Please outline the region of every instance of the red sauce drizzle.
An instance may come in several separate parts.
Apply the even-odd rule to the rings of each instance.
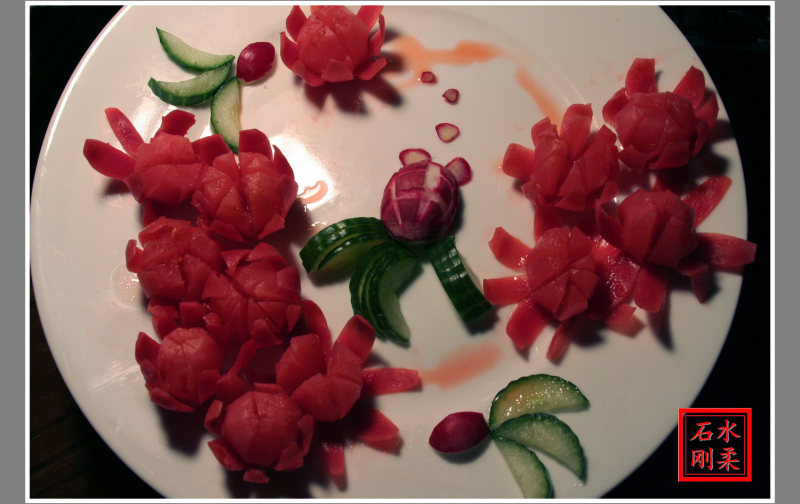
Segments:
[[[500,348],[490,342],[477,345],[465,345],[455,349],[443,357],[437,366],[431,369],[421,369],[419,373],[423,384],[436,384],[443,388],[450,388],[470,380],[493,368],[500,361],[501,355]]]
[[[498,58],[506,58],[513,62],[517,68],[515,78],[518,84],[534,101],[543,114],[551,119],[555,123],[560,120],[562,113],[554,101],[525,69],[523,65],[512,56],[500,48],[491,44],[471,41],[462,41],[451,49],[429,49],[423,46],[416,38],[409,36],[401,36],[391,41],[392,49],[402,56],[404,63],[412,70],[412,78],[400,87],[407,87],[419,82],[419,77],[423,71],[430,71],[435,64],[447,64],[455,66],[466,66],[471,64],[485,62]]]

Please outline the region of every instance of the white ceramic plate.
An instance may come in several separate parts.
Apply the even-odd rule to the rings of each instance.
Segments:
[[[600,107],[619,86],[632,59],[639,56],[656,57],[661,89],[671,89],[691,64],[704,68],[684,38],[657,7],[386,6],[384,13],[392,37],[383,49],[406,55],[406,69],[383,72],[385,82],[401,99],[387,102],[376,88],[365,85],[352,101],[306,92],[281,63],[267,80],[243,87],[243,126],[262,129],[284,152],[295,169],[301,189],[325,180],[329,190],[319,201],[294,210],[293,229],[278,236],[286,251],[295,253],[311,233],[310,227],[354,216],[376,216],[384,184],[399,165],[397,154],[406,147],[424,147],[443,163],[459,154],[470,161],[475,179],[463,188],[463,222],[457,233],[457,245],[478,277],[489,278],[510,274],[491,255],[487,243],[496,225],[531,243],[532,209],[497,167],[509,142],[530,143],[529,128],[544,116],[546,101],[560,115],[570,103],[593,103],[597,129]],[[212,52],[237,54],[247,43],[263,39],[277,44],[289,6],[170,6],[126,7],[101,34],[75,71],[53,117],[37,169],[31,209],[31,261],[38,308],[51,350],[72,394],[99,434],[128,465],[157,490],[168,497],[213,498],[249,495],[250,489],[225,472],[207,448],[199,417],[160,413],[148,399],[132,350],[138,331],[153,332],[134,277],[124,269],[124,244],[139,232],[138,207],[129,194],[109,191],[109,182],[90,168],[80,152],[87,137],[115,142],[102,110],[112,105],[124,111],[148,139],[170,107],[153,96],[146,84],[149,77],[175,81],[188,76],[164,55],[155,33],[156,25]],[[379,340],[373,351],[389,365],[419,369],[427,379],[424,391],[379,397],[378,405],[400,428],[404,442],[400,455],[390,455],[354,444],[347,449],[348,486],[343,491],[311,470],[298,472],[296,483],[283,488],[266,487],[264,495],[364,498],[512,498],[521,496],[497,449],[492,445],[468,463],[453,463],[436,454],[426,443],[432,427],[448,413],[465,409],[488,413],[491,398],[512,379],[536,372],[555,373],[578,384],[593,403],[589,410],[560,415],[581,438],[588,461],[588,479],[584,484],[553,461],[546,459],[557,497],[599,497],[627,476],[657,447],[676,424],[679,407],[689,406],[705,381],[725,340],[738,298],[740,276],[718,273],[719,293],[702,306],[685,289],[670,293],[670,338],[666,343],[647,329],[633,338],[605,332],[597,344],[571,347],[560,366],[551,365],[544,357],[553,329],[546,329],[525,359],[515,352],[503,329],[511,308],[499,309],[497,324],[471,335],[460,322],[428,265],[401,297],[401,306],[412,330],[412,345],[407,350]],[[746,237],[744,184],[735,140],[728,138],[709,145],[734,181],[727,197],[700,229]],[[414,83],[413,63],[421,61],[400,44],[406,35],[429,49],[450,50],[463,41],[494,44],[506,55],[468,65],[433,62],[439,83],[430,87]],[[302,292],[322,306],[335,335],[351,314],[346,282],[318,285],[303,275]],[[435,381],[433,370],[473,353],[482,356],[471,365],[481,367],[471,379],[449,386]],[[435,138],[434,125],[445,120],[461,126],[462,136],[448,145]],[[207,106],[190,109],[199,119],[188,135],[193,139],[209,134]],[[461,90],[461,101],[453,107],[440,97],[448,86]],[[518,77],[520,70],[530,78],[526,88]]]

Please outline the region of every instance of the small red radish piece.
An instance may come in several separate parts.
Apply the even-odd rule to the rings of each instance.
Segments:
[[[195,124],[196,120],[195,115],[186,111],[178,109],[174,109],[162,117],[160,126],[154,136],[156,137],[165,134],[184,136],[188,133],[189,129]]]
[[[460,94],[457,89],[450,88],[445,91],[442,96],[449,103],[454,104],[459,100]]]
[[[117,180],[122,180],[129,176],[134,170],[136,162],[133,157],[108,143],[93,139],[86,139],[84,146],[83,153],[92,168],[101,174]]]
[[[404,368],[386,368],[376,368],[364,369],[362,372],[363,389],[366,394],[373,395],[381,395],[402,392],[417,389],[421,386],[421,381],[417,370]]]
[[[463,411],[448,415],[435,426],[429,438],[429,444],[438,451],[444,453],[454,453],[467,450],[477,445],[489,435],[489,427],[483,415],[479,412]]]
[[[391,235],[398,239],[413,242],[424,241],[441,238],[447,233],[453,221],[459,205],[459,197],[458,184],[452,174],[442,165],[432,162],[414,164],[401,168],[390,179],[384,191],[380,209],[382,221]]]
[[[448,162],[445,168],[447,169],[453,174],[459,186],[462,186],[469,182],[472,178],[472,172],[471,167],[467,161],[462,157],[457,157]]]
[[[436,76],[433,72],[429,71],[423,71],[420,76],[420,81],[427,84],[431,84],[436,82]]]
[[[497,227],[494,232],[489,244],[490,249],[498,261],[503,265],[515,271],[524,271],[527,258],[532,249],[502,227]]]
[[[115,135],[120,142],[124,150],[131,156],[135,156],[137,149],[145,142],[128,117],[117,108],[113,107],[105,108],[105,113],[108,121]]]
[[[435,126],[437,134],[442,141],[447,143],[452,142],[455,138],[459,136],[460,130],[457,126],[451,123],[440,123]]]
[[[343,476],[346,470],[346,464],[344,444],[340,441],[322,441],[320,445],[322,450],[323,461],[328,472],[332,476]]]
[[[399,155],[400,160],[403,166],[405,166],[419,162],[431,161],[432,157],[429,152],[423,149],[419,148],[409,148],[401,151]]]
[[[272,43],[266,42],[255,42],[246,46],[241,52],[238,57],[236,65],[236,76],[240,79],[246,82],[252,82],[262,77],[272,69],[275,59],[275,49]]]

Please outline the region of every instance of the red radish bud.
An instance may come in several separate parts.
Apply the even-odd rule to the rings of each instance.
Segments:
[[[461,133],[458,127],[450,123],[441,123],[436,125],[436,132],[440,139],[444,142],[451,142]]]
[[[446,90],[442,95],[447,102],[453,104],[457,102],[459,98],[460,94],[458,90],[456,89],[451,89],[453,88]]]
[[[472,178],[472,172],[471,167],[467,161],[462,157],[457,157],[448,162],[445,168],[451,172],[456,180],[459,186],[462,186],[469,182]]]
[[[429,444],[439,452],[448,453],[460,452],[472,448],[481,442],[489,433],[489,426],[481,413],[464,411],[451,414],[447,416],[435,426],[429,438]]]
[[[450,172],[441,165],[433,162],[419,162],[401,168],[391,177],[385,189],[381,203],[381,219],[386,228],[396,239],[414,242],[437,239],[446,235],[454,219],[459,203],[458,183]]]
[[[238,57],[236,65],[236,76],[240,79],[246,82],[250,82],[259,79],[272,69],[275,58],[275,48],[270,42],[256,42],[248,45],[242,50]]]
[[[436,81],[436,76],[433,72],[429,71],[423,71],[420,77],[420,81],[424,83],[435,83]]]
[[[400,152],[399,157],[401,162],[403,166],[405,166],[419,162],[427,161],[431,161],[432,157],[426,150],[419,148],[409,148],[404,150]]]

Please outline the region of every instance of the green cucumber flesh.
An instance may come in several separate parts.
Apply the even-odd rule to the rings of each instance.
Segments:
[[[430,245],[427,250],[428,256],[440,282],[453,305],[464,322],[469,325],[481,319],[494,308],[481,292],[456,247],[454,236],[450,235]]]
[[[324,228],[309,239],[299,252],[299,256],[305,270],[309,273],[320,271],[335,271],[341,269],[351,269],[370,247],[391,239],[379,219],[368,217],[355,217],[336,222]]]
[[[522,444],[532,450],[546,453],[561,463],[584,481],[586,476],[586,462],[583,449],[577,436],[568,425],[554,416],[547,413],[535,413],[522,415],[506,421],[492,430],[493,435],[512,440]]]
[[[174,82],[163,81],[150,78],[148,84],[154,94],[167,103],[178,106],[188,106],[200,104],[212,98],[226,81],[231,74],[232,64],[228,64],[206,71],[190,79]]]
[[[350,280],[351,305],[355,313],[363,316],[372,324],[378,336],[402,345],[408,345],[410,337],[410,329],[401,311],[398,296],[399,289],[405,285],[419,267],[419,260],[413,251],[396,242],[390,241],[372,247],[357,264]]]
[[[341,243],[331,250],[321,259],[317,269],[320,271],[337,271],[351,268],[369,249],[388,240],[388,237],[369,235],[359,235],[359,236],[349,239]]]
[[[562,378],[547,374],[536,374],[520,378],[511,382],[495,396],[490,409],[489,420],[490,427],[495,427],[507,420],[527,413],[573,411],[584,409],[589,406],[589,401],[575,384]]]
[[[535,453],[523,445],[515,441],[497,436],[493,438],[521,491],[524,498],[549,498],[553,496],[553,490],[547,470]]]
[[[224,140],[234,152],[238,152],[239,142],[239,134],[241,130],[241,84],[239,78],[233,77],[223,84],[214,95],[211,102],[210,119],[211,125],[214,132],[220,134]]]
[[[372,273],[368,275],[365,286],[362,291],[362,304],[365,308],[365,315],[375,327],[377,333],[390,341],[403,345],[408,345],[410,338],[410,329],[401,311],[397,292],[413,274],[419,264],[418,259],[412,254],[402,254],[394,252],[384,252],[372,266]]]
[[[226,55],[214,54],[200,50],[191,46],[178,37],[160,28],[156,28],[160,43],[167,54],[170,58],[182,67],[188,70],[202,72],[216,68],[229,63],[233,63],[234,55]]]

